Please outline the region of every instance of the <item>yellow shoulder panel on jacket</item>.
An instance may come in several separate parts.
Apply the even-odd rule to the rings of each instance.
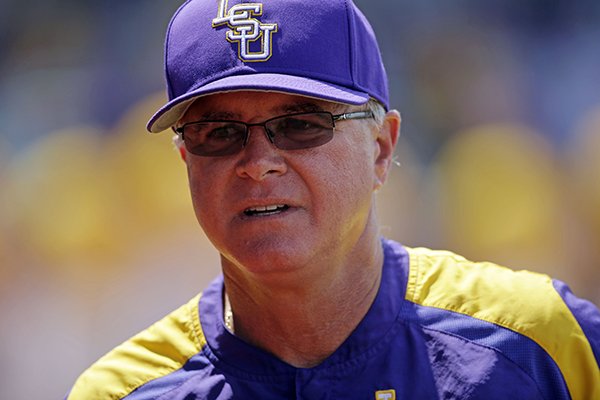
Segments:
[[[573,399],[600,399],[600,373],[589,342],[577,321],[553,286],[551,278],[545,275],[524,271],[515,271],[489,263],[474,263],[448,251],[434,251],[424,248],[408,249],[410,260],[409,277],[406,294],[407,300],[420,305],[447,310],[463,314],[504,327],[532,339],[550,355],[562,372],[571,395]]]
[[[199,352],[206,343],[200,324],[198,314],[198,303],[200,294],[189,302],[150,327],[117,347],[100,359],[81,375],[73,387],[67,400],[112,400],[121,399],[137,388],[152,380],[166,375],[182,367],[191,357]]]

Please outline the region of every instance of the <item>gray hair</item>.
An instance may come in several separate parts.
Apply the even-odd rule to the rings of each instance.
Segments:
[[[383,124],[385,117],[386,113],[385,108],[382,103],[377,100],[373,98],[370,98],[366,105],[368,111],[370,111],[373,113],[375,122],[379,127]]]

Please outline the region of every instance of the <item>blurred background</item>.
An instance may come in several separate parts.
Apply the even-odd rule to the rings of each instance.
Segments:
[[[190,204],[184,166],[172,145],[170,134],[147,135],[143,125],[163,100],[162,49],[167,22],[180,2],[128,0],[81,1],[69,0],[0,0],[0,399],[62,398],[80,372],[102,354],[197,294],[219,271],[217,255],[196,223]],[[383,234],[409,245],[451,249],[473,260],[491,260],[512,268],[539,271],[568,282],[575,293],[600,305],[600,37],[600,1],[487,0],[461,1],[356,0],[378,35],[390,79],[392,104],[403,114],[402,135],[397,153],[399,163],[378,198]]]

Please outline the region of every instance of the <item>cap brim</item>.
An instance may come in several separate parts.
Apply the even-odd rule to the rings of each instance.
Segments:
[[[307,78],[281,74],[268,73],[229,76],[207,84],[198,89],[185,94],[170,101],[155,113],[148,123],[146,128],[154,134],[170,128],[181,118],[193,101],[200,97],[216,93],[247,90],[280,92],[305,96],[330,101],[353,105],[359,105],[367,103],[370,97],[367,93]]]

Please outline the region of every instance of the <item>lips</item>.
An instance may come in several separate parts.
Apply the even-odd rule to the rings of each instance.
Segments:
[[[274,205],[259,206],[255,206],[246,208],[243,212],[245,215],[250,217],[255,216],[265,216],[274,215],[279,213],[284,212],[290,208],[290,206],[286,204],[272,204]]]

